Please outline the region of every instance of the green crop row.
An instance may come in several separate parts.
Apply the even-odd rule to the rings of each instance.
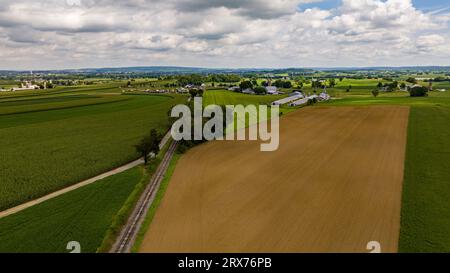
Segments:
[[[0,253],[6,253],[41,252],[50,253],[68,253],[67,244],[72,241],[80,242],[82,253],[94,253],[99,247],[108,228],[122,206],[141,179],[143,172],[142,167],[137,167],[67,193],[7,217],[0,219]]]
[[[167,113],[173,105],[185,101],[185,97],[179,96],[119,96],[127,99],[112,103],[88,105],[76,107],[0,116],[0,145],[1,149],[0,172],[0,210],[14,206],[94,176],[136,159],[139,155],[135,151],[134,146],[144,134],[148,133],[151,128],[155,128],[162,132],[168,129],[168,122]]]

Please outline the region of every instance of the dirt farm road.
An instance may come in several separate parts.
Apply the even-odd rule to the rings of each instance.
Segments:
[[[143,157],[134,161],[121,166],[112,170],[106,172],[73,185],[54,192],[44,196],[36,199],[11,208],[0,212],[0,218],[2,218],[19,212],[28,208],[46,201],[61,195],[77,189],[88,185],[113,175],[118,174],[140,165],[144,163]],[[169,131],[162,140],[160,144],[160,149],[166,145],[169,140],[171,136],[170,131]]]
[[[216,141],[194,148],[181,158],[172,177],[169,186],[141,247],[140,252],[368,252],[366,246],[369,241],[380,241],[382,252],[397,252],[398,246],[402,182],[409,108],[389,106],[369,107],[311,107],[285,115],[280,121],[280,148],[275,152],[260,152],[258,142],[232,142]]]

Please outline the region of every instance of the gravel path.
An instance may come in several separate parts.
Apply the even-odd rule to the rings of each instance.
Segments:
[[[121,173],[144,163],[144,160],[141,158],[139,159],[99,175],[80,182],[68,187],[49,194],[39,198],[0,212],[0,218],[2,218],[16,213],[38,204],[77,189],[93,183],[110,176]],[[171,136],[170,131],[169,131],[162,140],[160,144],[160,149],[166,145],[169,140]]]

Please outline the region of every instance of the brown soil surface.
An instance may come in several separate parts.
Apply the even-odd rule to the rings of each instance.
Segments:
[[[280,148],[275,152],[260,152],[259,142],[246,141],[234,142],[216,141],[194,148],[180,159],[165,195],[142,244],[141,252],[368,252],[365,247],[369,241],[381,242],[381,252],[396,252],[398,245],[403,170],[409,107],[376,106],[372,107],[310,107],[288,114],[281,119],[280,134]]]

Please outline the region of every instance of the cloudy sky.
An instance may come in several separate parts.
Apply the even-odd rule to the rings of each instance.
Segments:
[[[39,69],[166,65],[213,67],[306,67],[450,65],[450,2],[446,0],[227,0],[0,0],[0,69]]]

